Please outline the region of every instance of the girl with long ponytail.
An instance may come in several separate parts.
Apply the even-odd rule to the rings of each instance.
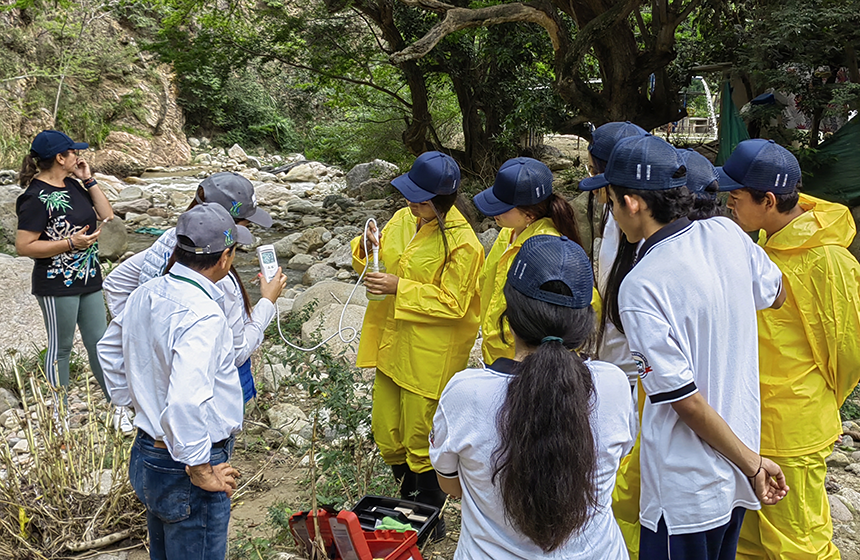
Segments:
[[[625,374],[617,367],[601,362],[583,360],[574,349],[581,347],[594,327],[594,312],[591,306],[593,275],[588,257],[579,245],[564,237],[541,235],[525,240],[509,271],[504,291],[507,303],[506,315],[515,341],[515,358],[500,358],[484,368],[464,370],[453,377],[442,394],[434,420],[430,456],[442,489],[454,496],[463,496],[461,533],[455,558],[532,559],[551,558],[580,559],[627,559],[625,544],[611,511],[611,494],[619,461],[633,443],[630,422],[633,409]]]

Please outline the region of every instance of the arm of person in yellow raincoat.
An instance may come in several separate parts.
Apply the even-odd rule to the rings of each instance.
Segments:
[[[819,301],[818,320],[824,331],[815,343],[826,346],[825,364],[821,364],[822,371],[826,371],[829,377],[829,383],[836,393],[837,403],[841,406],[860,381],[860,340],[857,335],[860,331],[860,267],[854,257],[845,251],[827,251],[824,281],[813,283],[818,289]]]
[[[448,263],[443,270],[439,285],[424,283],[401,277],[398,284],[395,302],[395,319],[423,323],[432,323],[442,319],[458,319],[464,317],[469,309],[473,297],[477,297],[477,282],[484,260],[483,248],[479,245],[463,244],[451,250]]]

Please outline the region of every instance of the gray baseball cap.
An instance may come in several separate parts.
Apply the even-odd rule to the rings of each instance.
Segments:
[[[220,253],[233,246],[237,243],[247,245],[254,243],[255,239],[248,229],[235,223],[234,219],[224,207],[215,203],[203,203],[181,214],[177,222],[176,232],[177,236],[177,245],[186,251],[202,254]],[[180,241],[180,235],[190,240],[190,244]]]
[[[263,210],[258,208],[252,183],[246,178],[236,173],[230,172],[220,172],[207,177],[200,185],[203,189],[206,202],[221,204],[235,220],[246,220],[266,228],[271,227],[273,222],[271,216]]]

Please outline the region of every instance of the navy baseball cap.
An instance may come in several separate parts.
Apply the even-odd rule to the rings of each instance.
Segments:
[[[473,199],[475,205],[484,214],[488,216],[497,216],[519,206],[530,206],[546,200],[552,193],[552,172],[545,164],[535,159],[524,157],[518,157],[506,161],[500,168],[492,187],[477,194]]]
[[[584,179],[580,183],[579,188],[586,191],[601,188],[610,184],[620,187],[633,189],[659,191],[685,186],[687,180],[683,161],[673,146],[660,138],[647,133],[643,135],[627,137],[617,143],[608,161],[605,173]]]
[[[52,158],[57,155],[71,149],[78,150],[84,150],[89,147],[89,143],[75,142],[68,136],[62,132],[54,130],[46,130],[39,133],[32,142],[31,149],[31,154],[42,160],[46,160]]]
[[[575,242],[563,236],[539,235],[527,239],[522,245],[512,264],[507,277],[507,283],[514,289],[526,296],[540,301],[575,309],[583,309],[591,305],[593,286],[593,273],[591,264],[584,250]],[[542,285],[554,281],[562,282],[570,289],[571,295],[569,296],[543,290]]]
[[[687,170],[687,178],[686,187],[693,193],[698,193],[702,192],[710,185],[718,180],[715,168],[711,162],[704,156],[692,149],[677,149],[678,153],[682,160]]]
[[[792,153],[772,140],[760,139],[751,139],[740,142],[722,167],[716,168],[719,179],[719,191],[728,191],[744,188],[751,188],[759,191],[777,194],[785,194],[793,191],[801,178],[801,171],[798,161]]]
[[[640,136],[648,133],[644,129],[628,121],[624,122],[613,122],[607,123],[595,129],[592,133],[592,142],[588,147],[589,152],[595,157],[604,161],[608,161],[611,155],[612,150],[619,140],[632,136]]]
[[[409,172],[392,180],[391,184],[400,191],[407,200],[414,203],[425,202],[438,195],[447,195],[455,193],[459,185],[461,176],[459,167],[454,159],[450,156],[437,151],[429,151],[419,156],[413,164]]]
[[[248,229],[235,223],[232,215],[221,205],[217,203],[204,203],[194,207],[180,215],[177,221],[176,231],[177,237],[177,245],[187,251],[199,254],[205,254],[220,253],[238,243],[248,245],[254,243],[255,239]],[[190,244],[179,241],[180,236],[188,239]]]
[[[225,208],[235,220],[246,220],[266,228],[270,227],[274,221],[266,211],[258,208],[252,183],[246,178],[239,174],[231,172],[219,172],[207,177],[199,186],[203,188],[205,201],[219,204]],[[195,195],[196,201],[201,202],[200,198]]]

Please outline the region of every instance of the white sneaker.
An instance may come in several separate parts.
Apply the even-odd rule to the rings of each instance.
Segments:
[[[132,415],[130,409],[126,407],[116,406],[118,407],[114,407],[113,418],[113,423],[115,430],[120,431],[124,434],[130,434],[134,432],[135,428],[132,421]]]

